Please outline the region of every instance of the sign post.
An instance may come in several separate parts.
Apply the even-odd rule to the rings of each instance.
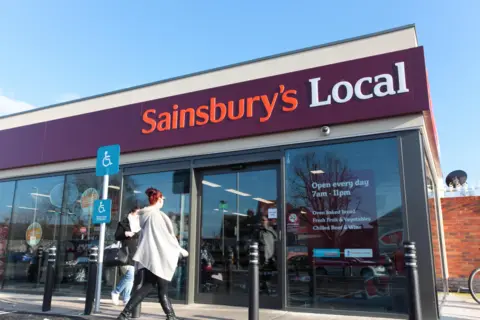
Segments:
[[[102,283],[103,265],[105,239],[106,223],[109,223],[111,219],[111,200],[108,199],[109,176],[119,172],[120,150],[120,145],[101,146],[97,151],[96,168],[96,176],[103,176],[103,191],[101,200],[96,200],[94,203],[94,210],[92,220],[93,224],[100,224],[99,250],[98,255],[98,260],[97,277],[95,297],[95,305],[94,312],[98,313],[100,308],[101,290]]]

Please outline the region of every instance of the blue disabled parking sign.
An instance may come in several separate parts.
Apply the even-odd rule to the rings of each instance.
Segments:
[[[105,199],[107,200],[98,200],[94,201],[94,207],[92,221],[93,224],[99,224],[106,223],[106,224],[110,223],[111,219],[111,211],[112,203],[110,199]]]
[[[102,200],[98,200],[94,201],[92,220],[92,223],[100,226],[99,252],[104,252],[106,225],[111,222],[111,215],[112,201],[108,199],[109,176],[119,172],[120,152],[120,145],[115,145],[103,146],[97,149],[96,170],[96,176],[103,176],[103,189]],[[95,291],[95,312],[98,313],[100,308],[101,287],[103,268],[103,255],[99,255],[98,261],[97,278],[97,285]]]
[[[99,176],[113,175],[119,172],[120,152],[120,145],[111,145],[109,146],[105,146],[101,147],[97,150],[96,169],[96,175]]]

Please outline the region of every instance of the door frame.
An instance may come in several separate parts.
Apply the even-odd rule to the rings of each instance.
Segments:
[[[260,296],[260,308],[275,309],[280,310],[284,308],[285,292],[286,285],[285,280],[285,266],[284,259],[285,255],[284,238],[284,227],[285,223],[283,218],[284,206],[282,175],[283,174],[281,158],[276,160],[253,162],[246,161],[242,163],[238,162],[212,167],[198,167],[194,169],[195,182],[197,191],[196,200],[197,205],[196,212],[198,222],[196,226],[196,252],[198,257],[200,252],[200,248],[202,232],[202,225],[203,189],[202,180],[205,175],[260,171],[265,170],[276,170],[277,205],[277,229],[279,238],[276,244],[277,256],[277,270],[278,274],[277,297]],[[229,295],[222,295],[221,292],[217,293],[206,293],[200,292],[200,279],[201,273],[199,260],[197,256],[197,262],[195,268],[195,278],[194,299],[195,303],[224,305],[248,307],[248,294],[243,295],[239,294]],[[236,168],[240,164],[244,168]]]

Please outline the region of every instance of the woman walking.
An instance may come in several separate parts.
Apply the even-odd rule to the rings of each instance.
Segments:
[[[157,286],[159,301],[168,320],[177,320],[170,300],[168,297],[168,285],[173,277],[180,256],[184,257],[188,257],[188,252],[181,247],[175,235],[171,221],[166,214],[159,210],[163,207],[164,201],[162,193],[158,190],[150,187],[146,192],[150,205],[139,211],[141,233],[140,242],[133,258],[137,263],[138,272],[143,273],[143,286],[134,293],[117,320],[125,320],[130,319],[133,309],[148,295],[155,285]]]
[[[120,280],[116,288],[112,291],[111,295],[112,301],[114,305],[119,305],[120,294],[123,292],[123,300],[124,304],[127,304],[129,300],[134,282],[135,268],[135,264],[133,260],[133,257],[136,251],[140,228],[139,215],[138,217],[139,208],[134,206],[125,219],[118,223],[117,229],[115,235],[115,239],[122,242],[122,247],[128,248],[128,265],[120,267],[124,274]]]

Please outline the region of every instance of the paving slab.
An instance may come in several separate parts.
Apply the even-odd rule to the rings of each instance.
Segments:
[[[96,320],[105,319],[115,319],[122,310],[122,306],[113,306],[109,299],[101,300],[101,314],[97,314],[89,316],[82,316],[85,300],[84,298],[60,296],[55,296],[52,302],[52,309],[51,313],[41,313],[42,299],[42,295],[28,294],[18,294],[7,292],[0,292],[0,310],[7,312],[21,312],[39,313],[44,316],[41,320],[47,319],[56,320],[55,315],[64,315],[65,319],[69,317],[73,319],[79,318]],[[248,308],[195,304],[191,305],[177,304],[174,308],[178,317],[185,320],[243,320],[248,319]],[[318,320],[365,320],[367,319],[386,320],[390,318],[376,318],[352,316],[331,315],[306,313],[296,313],[284,311],[260,309],[260,320],[281,320],[292,319],[307,320],[311,319]],[[138,320],[154,320],[165,319],[159,303],[145,302],[142,305],[142,317]],[[15,317],[13,313],[4,316]],[[0,320],[10,318],[3,318],[0,314]],[[17,318],[20,319],[29,319],[27,318]]]
[[[7,292],[0,292],[0,320],[38,320],[74,320],[85,319],[98,320],[115,319],[122,310],[122,306],[113,306],[110,301],[106,299],[101,301],[101,313],[88,316],[82,316],[85,298],[63,296],[55,297],[52,303],[52,312],[41,313],[42,300],[43,296],[36,294],[18,294]],[[248,308],[196,304],[190,305],[179,304],[174,307],[179,318],[186,320],[248,320]],[[449,295],[442,308],[442,315],[441,320],[480,320],[480,306],[468,295]],[[369,319],[380,320],[386,320],[392,318],[382,318],[304,313],[296,313],[284,311],[260,309],[260,320],[288,320],[292,319],[307,320],[365,320]],[[154,320],[165,319],[159,303],[145,302],[142,305],[142,317],[138,320]]]
[[[469,294],[450,294],[447,299],[443,306],[441,311],[442,315],[442,320],[480,320],[480,305],[473,300]]]

